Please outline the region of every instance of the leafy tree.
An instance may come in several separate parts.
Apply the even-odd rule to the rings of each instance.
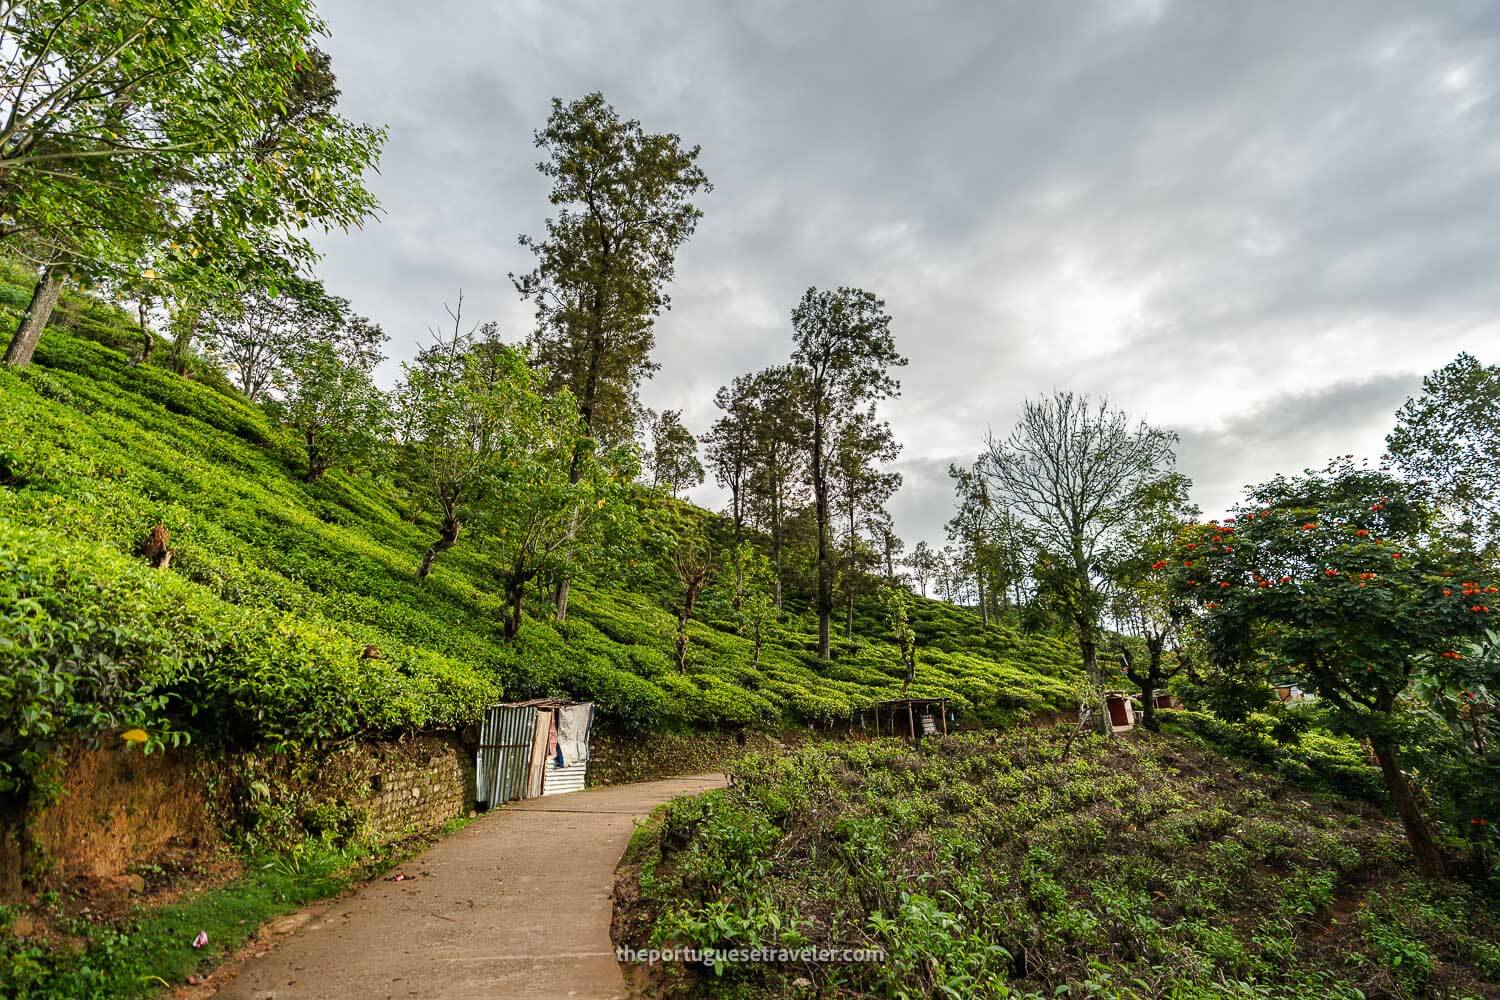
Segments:
[[[285,396],[274,409],[280,420],[297,433],[305,448],[307,463],[305,477],[308,482],[318,480],[328,469],[344,467],[374,456],[384,443],[390,424],[390,402],[371,379],[370,368],[340,354],[334,343],[324,339],[300,349],[286,369],[284,386]]]
[[[741,375],[715,393],[715,404],[724,414],[717,419],[703,439],[710,466],[714,469],[716,484],[730,492],[730,509],[736,542],[741,538],[745,515],[747,484],[753,468],[756,418],[755,375]]]
[[[1170,570],[1175,586],[1203,609],[1202,632],[1217,665],[1254,678],[1289,677],[1318,697],[1333,730],[1369,741],[1419,868],[1426,876],[1441,873],[1443,863],[1402,765],[1404,749],[1413,739],[1412,718],[1402,699],[1420,673],[1453,678],[1463,671],[1464,655],[1456,646],[1483,633],[1499,589],[1474,577],[1472,565],[1429,541],[1434,512],[1428,488],[1343,460],[1297,477],[1280,477],[1252,489],[1229,521],[1205,525],[1184,539]]]
[[[527,364],[523,352],[502,342],[493,322],[465,331],[462,327],[462,295],[449,313],[454,330],[419,352],[414,362],[404,366],[405,378],[397,393],[406,434],[403,465],[419,489],[421,499],[440,519],[439,536],[423,554],[416,576],[425,579],[438,555],[455,545],[472,508],[487,501],[486,493],[508,457],[524,449],[527,441],[544,432],[540,425],[546,411],[542,401],[540,377]]]
[[[666,488],[675,499],[683,489],[692,489],[704,481],[704,469],[697,456],[697,438],[681,423],[681,410],[664,410],[650,418],[651,445],[649,454],[652,473],[651,488]]]
[[[954,483],[958,503],[955,515],[946,525],[948,538],[954,543],[958,569],[974,581],[982,626],[989,625],[989,595],[986,591],[987,579],[993,575],[987,561],[992,554],[988,532],[992,512],[986,481],[973,470],[950,463],[949,474]]]
[[[61,0],[9,6],[0,31],[11,58],[0,75],[0,106],[7,109],[0,136],[0,233],[6,249],[35,262],[40,269],[36,292],[6,353],[6,364],[28,364],[66,276],[136,284],[141,295],[160,294],[152,285],[163,276],[182,289],[223,289],[225,272],[269,290],[317,258],[305,229],[358,226],[377,206],[359,178],[378,156],[383,133],[343,121],[325,104],[305,100],[310,78],[328,72],[326,58],[310,44],[324,29],[307,0],[272,0],[252,5],[190,0],[165,4],[152,0],[82,3]]]
[[[870,520],[869,525],[875,547],[880,554],[884,565],[886,582],[892,585],[901,579],[896,568],[902,564],[900,558],[905,548],[905,542],[895,534],[893,521],[888,511],[881,510]]]
[[[807,463],[813,491],[817,534],[817,611],[819,619],[819,654],[829,658],[835,558],[832,534],[832,464],[835,436],[840,426],[857,412],[899,392],[899,384],[889,370],[906,364],[906,359],[897,353],[883,301],[862,290],[842,287],[832,292],[809,288],[792,313],[795,347],[792,360],[805,389],[808,416]]]
[[[803,478],[805,463],[803,445],[806,436],[805,389],[798,370],[788,365],[766,369],[753,375],[749,391],[751,398],[751,467],[745,484],[747,513],[769,536],[771,561],[774,574],[773,604],[781,608],[784,576],[784,554],[787,520],[807,499]]]
[[[719,569],[719,555],[711,543],[701,538],[687,538],[680,541],[670,552],[669,567],[676,584],[676,591],[670,606],[676,618],[676,667],[681,674],[686,672],[689,643],[688,624],[692,621],[696,605],[704,590],[713,580]]]
[[[224,366],[238,388],[252,401],[262,400],[279,381],[285,381],[285,368],[306,345],[319,342],[334,343],[342,327],[341,302],[328,296],[319,282],[298,279],[285,285],[275,296],[255,288],[238,301],[223,304],[220,311],[199,319],[205,328],[205,343],[210,355]]]
[[[905,694],[915,679],[917,640],[915,631],[911,624],[911,595],[905,588],[888,586],[880,590],[881,601],[885,609],[891,636],[898,646],[900,659],[905,671],[901,693]]]
[[[533,431],[515,442],[483,487],[484,501],[473,513],[477,533],[482,534],[505,605],[503,632],[507,642],[516,639],[523,621],[526,590],[535,581],[571,573],[577,565],[600,557],[628,516],[627,485],[635,472],[620,449],[599,454],[585,431],[570,392],[544,393]]]
[[[1138,640],[1147,654],[1142,665],[1129,644],[1120,644],[1122,672],[1143,691],[1143,725],[1153,731],[1159,730],[1153,694],[1181,669],[1181,661],[1170,667],[1163,660],[1168,642],[1179,638],[1181,629],[1192,608],[1161,571],[1174,562],[1180,535],[1197,521],[1199,510],[1189,499],[1190,481],[1175,472],[1142,486],[1130,503],[1135,515],[1125,523],[1103,561],[1108,590],[1107,611],[1117,630]]]
[[[918,542],[904,564],[911,571],[912,577],[918,584],[920,595],[927,598],[928,584],[938,576],[940,554],[934,551],[925,540]]]
[[[778,620],[779,612],[772,599],[773,572],[769,561],[747,540],[741,540],[730,553],[727,575],[732,583],[730,595],[730,611],[738,635],[749,633],[753,641],[753,664],[758,666],[765,632]]]
[[[833,496],[843,522],[845,538],[844,562],[846,609],[846,637],[852,638],[855,600],[864,571],[862,555],[861,548],[861,532],[867,529],[873,534],[887,520],[884,505],[900,486],[900,473],[880,471],[877,464],[894,460],[901,450],[886,422],[877,420],[873,408],[853,414],[838,427],[829,468]]]
[[[1500,546],[1500,366],[1487,366],[1463,352],[1454,361],[1424,378],[1421,395],[1409,398],[1397,414],[1398,423],[1387,439],[1387,446],[1398,467],[1411,478],[1431,480],[1442,509],[1456,531],[1484,546]]]
[[[691,235],[702,213],[690,199],[712,188],[697,162],[699,147],[684,147],[675,134],[645,132],[637,120],[622,120],[599,92],[566,104],[554,98],[548,123],[534,138],[545,157],[537,167],[553,184],[550,200],[560,211],[545,223],[546,235],[539,239],[523,235],[519,242],[534,254],[537,266],[525,276],[510,275],[518,291],[536,304],[537,327],[530,343],[534,359],[549,374],[552,389],[568,388],[576,401],[587,437],[613,445],[633,437],[639,381],[653,370],[654,319],[671,304],[665,289],[673,277],[676,253]],[[559,621],[567,617],[568,577],[559,578],[555,600]]]
[[[1099,724],[1108,732],[1103,694],[1104,674],[1097,657],[1103,599],[1094,572],[1111,541],[1135,513],[1133,502],[1144,485],[1155,480],[1172,465],[1176,434],[1136,422],[1104,400],[1094,401],[1067,391],[1026,401],[1018,424],[1004,440],[991,435],[981,465],[995,498],[1034,532],[1046,554],[1041,564],[1049,601],[1074,627],[1086,673],[1097,694]]]

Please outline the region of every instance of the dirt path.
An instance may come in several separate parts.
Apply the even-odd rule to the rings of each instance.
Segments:
[[[509,805],[480,820],[400,868],[410,880],[374,882],[316,912],[301,929],[266,954],[247,960],[216,995],[227,1000],[292,1000],[379,998],[610,998],[624,996],[625,985],[610,940],[612,875],[632,833],[634,821],[668,798],[723,785],[722,775],[699,775],[535,799]]]

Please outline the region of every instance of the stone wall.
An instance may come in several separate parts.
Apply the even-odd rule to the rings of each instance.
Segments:
[[[371,745],[368,762],[372,769],[367,784],[368,792],[355,806],[365,811],[367,833],[379,841],[394,839],[411,830],[426,830],[469,812],[474,807],[473,794],[475,775],[474,753],[452,738],[418,737],[400,744]]]
[[[258,818],[257,808],[272,814],[309,832],[330,828],[341,835],[384,843],[440,825],[473,809],[474,755],[455,735],[429,735],[395,741],[355,743],[315,755],[271,754],[212,756],[188,749],[149,755],[116,745],[97,749],[78,744],[66,753],[61,793],[55,801],[25,818],[0,819],[0,900],[18,897],[27,888],[71,878],[108,879],[172,851],[211,851]]]

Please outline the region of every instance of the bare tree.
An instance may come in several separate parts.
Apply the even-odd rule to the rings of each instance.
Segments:
[[[989,435],[980,465],[997,501],[1032,528],[1044,551],[1052,598],[1074,625],[1085,672],[1097,699],[1101,725],[1109,732],[1103,697],[1103,673],[1097,655],[1104,596],[1095,575],[1105,549],[1134,512],[1133,500],[1144,486],[1172,468],[1177,434],[1132,419],[1105,400],[1067,392],[1057,392],[1025,402],[1020,420],[1004,440]]]

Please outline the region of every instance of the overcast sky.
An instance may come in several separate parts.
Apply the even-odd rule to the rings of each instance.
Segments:
[[[384,326],[396,357],[407,357],[462,287],[468,317],[498,320],[509,338],[524,339],[532,320],[506,276],[530,266],[516,235],[539,232],[549,207],[532,140],[552,99],[601,90],[623,115],[702,146],[701,163],[713,183],[698,231],[679,256],[672,311],[657,324],[658,374],[642,391],[648,406],[680,408],[699,433],[714,419],[713,390],[736,374],[783,361],[790,349],[789,312],[807,286],[859,285],[885,298],[907,366],[902,397],[885,410],[902,443],[905,484],[892,506],[902,536],[940,542],[951,505],[947,464],[972,460],[987,429],[1008,430],[1024,397],[1061,387],[1099,395],[1182,434],[1179,462],[1206,511],[1220,512],[1252,481],[1318,464],[1337,453],[1377,455],[1395,410],[1429,371],[1463,350],[1500,361],[1500,4],[1476,3],[1135,2],[1089,3],[653,2],[322,0],[345,114],[391,129],[379,176],[372,179],[386,215],[359,233],[322,239],[326,283]],[[718,494],[707,486],[695,498],[717,507]]]

